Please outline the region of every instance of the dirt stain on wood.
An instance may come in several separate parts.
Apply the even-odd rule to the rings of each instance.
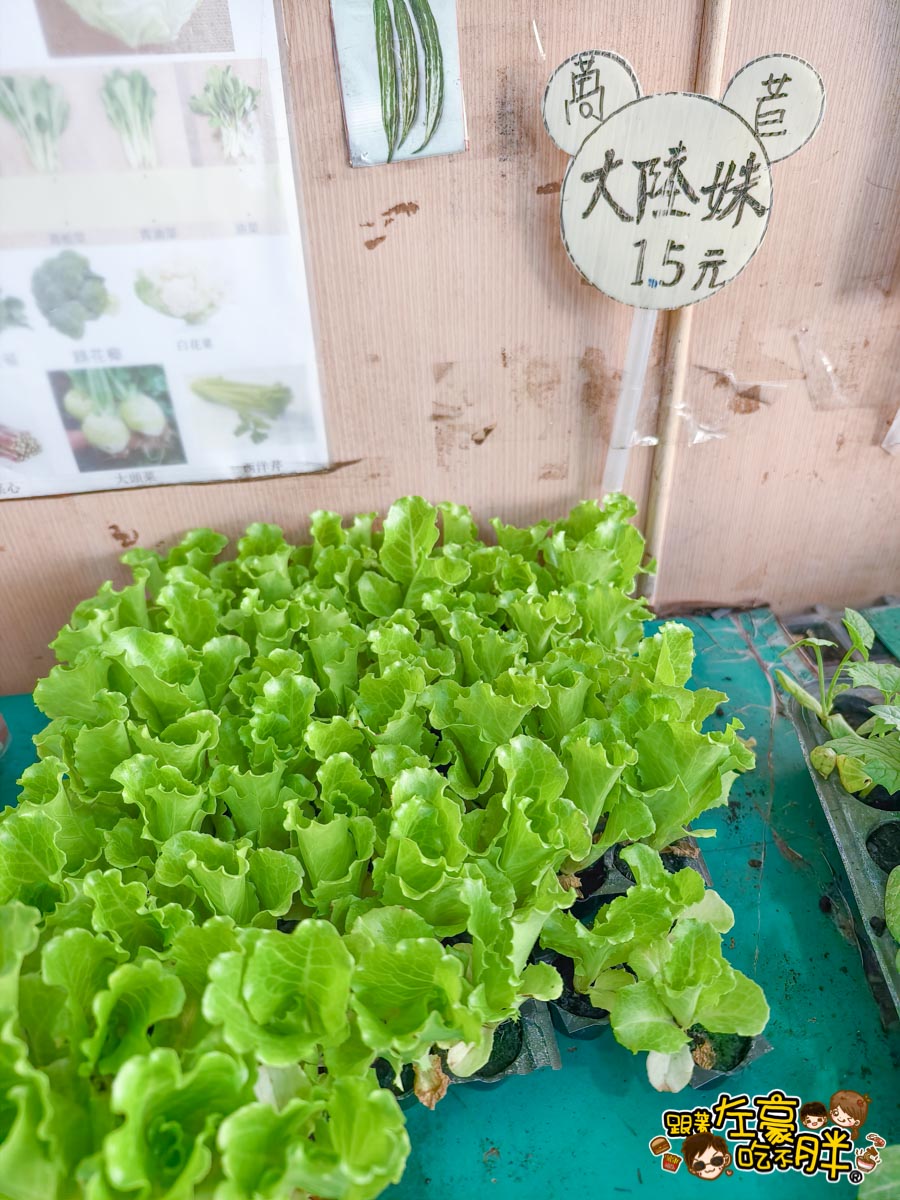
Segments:
[[[454,362],[437,362],[433,364],[432,369],[435,383],[440,383],[446,376],[454,366]]]
[[[735,379],[733,373],[709,367],[700,366],[700,370],[714,377],[713,389],[725,388],[734,392],[728,402],[728,406],[731,411],[740,415],[747,415],[757,412],[761,405],[769,403],[763,395],[763,384],[740,385]]]
[[[497,70],[496,101],[494,123],[496,142],[496,157],[500,164],[517,161],[524,165],[532,161],[530,151],[538,146],[538,128],[541,124],[539,110],[535,105],[530,90],[525,86],[523,74],[515,69],[503,67]],[[500,171],[501,179],[506,177],[505,172]]]
[[[479,431],[472,433],[471,440],[477,445],[482,445],[493,432],[496,428],[496,423],[484,427]]]
[[[386,234],[372,239],[366,240],[364,244],[368,250],[374,250],[386,240]]]
[[[507,369],[509,365],[509,355],[505,349],[501,349],[500,353],[502,366]]]
[[[497,73],[497,99],[495,117],[495,127],[499,145],[498,158],[500,162],[507,162],[519,153],[519,143],[518,124],[514,93],[510,81],[508,68],[501,68]]]
[[[596,347],[587,347],[579,360],[579,367],[584,376],[580,396],[581,405],[597,414],[617,399],[617,387],[614,374],[607,369],[604,352]]]
[[[420,209],[420,205],[415,202],[401,202],[390,208],[381,214],[383,218],[392,218],[399,215],[414,216]]]
[[[537,406],[543,406],[554,401],[559,389],[561,381],[561,372],[558,364],[542,359],[533,359],[527,363],[525,375],[525,389],[528,396]]]
[[[441,405],[435,404],[429,419],[433,422],[444,422],[459,419],[463,412],[463,407],[459,405]]]
[[[732,379],[728,373],[713,368],[701,367],[700,369],[706,373],[714,376],[714,388],[733,388]]]
[[[569,471],[568,463],[548,463],[543,466],[538,477],[539,481],[562,481],[568,479]]]
[[[582,383],[579,397],[583,412],[588,417],[596,420],[599,433],[603,440],[608,443],[611,439],[613,415],[618,396],[620,373],[608,369],[603,351],[596,347],[588,346],[577,363],[582,374]]]
[[[757,412],[763,402],[760,385],[754,385],[736,393],[729,399],[728,406],[733,412],[742,415]]]
[[[136,530],[132,530],[130,534],[124,531],[116,524],[109,524],[108,527],[114,540],[124,548],[129,548],[135,545],[139,539],[139,535]]]
[[[561,191],[562,181],[555,181],[538,186],[535,192],[539,195],[548,195],[559,194]]]

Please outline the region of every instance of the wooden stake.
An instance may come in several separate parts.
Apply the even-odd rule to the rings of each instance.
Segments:
[[[646,515],[645,530],[650,553],[661,562],[674,484],[680,428],[685,406],[684,399],[690,365],[690,348],[694,306],[671,311],[668,318],[665,362],[657,423],[658,443],[654,453]],[[705,0],[694,86],[695,93],[716,96],[721,95],[724,79],[724,64],[731,5],[731,0]],[[653,603],[658,576],[644,576],[642,592]]]

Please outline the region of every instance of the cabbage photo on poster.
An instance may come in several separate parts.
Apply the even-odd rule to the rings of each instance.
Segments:
[[[122,55],[132,53],[201,53],[234,51],[234,42],[227,0],[35,0],[48,51],[53,56]]]

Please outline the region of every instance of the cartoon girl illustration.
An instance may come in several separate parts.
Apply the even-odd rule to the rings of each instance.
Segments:
[[[689,1172],[702,1179],[713,1180],[719,1177],[732,1161],[725,1138],[709,1133],[699,1133],[687,1137],[682,1144],[682,1154]]]
[[[802,1125],[809,1129],[818,1129],[824,1127],[828,1120],[828,1111],[823,1103],[816,1101],[803,1104],[799,1111],[799,1118]]]
[[[847,1130],[855,1141],[866,1118],[871,1100],[870,1096],[862,1094],[852,1090],[840,1090],[832,1095],[828,1107],[830,1116],[833,1123]]]

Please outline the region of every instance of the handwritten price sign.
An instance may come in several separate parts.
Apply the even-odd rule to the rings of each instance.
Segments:
[[[600,50],[574,54],[553,74],[544,97],[544,121],[551,138],[572,157],[561,192],[562,238],[573,264],[591,284],[613,298],[636,308],[672,309],[694,304],[717,293],[744,269],[762,243],[770,218],[773,195],[771,163],[791,155],[813,136],[824,113],[824,88],[818,73],[802,60],[783,54],[760,57],[740,70],[729,84],[722,101],[696,94],[670,93],[641,97],[635,73],[623,58]]]

